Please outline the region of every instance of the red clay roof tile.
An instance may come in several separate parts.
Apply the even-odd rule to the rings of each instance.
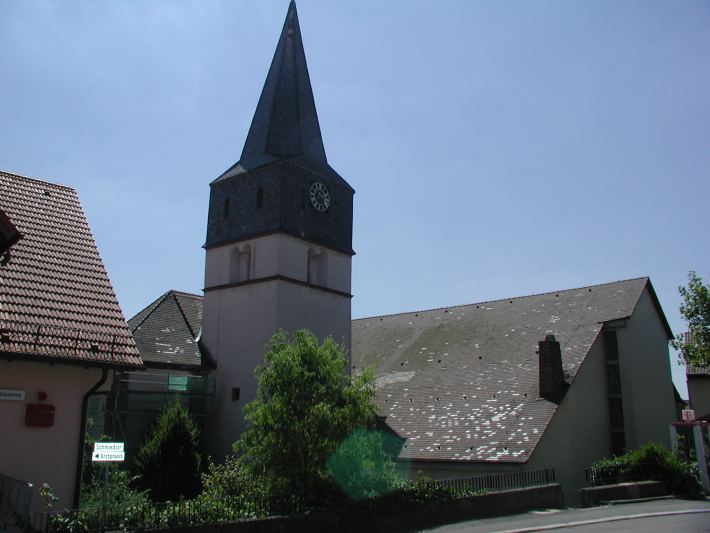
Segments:
[[[76,360],[138,365],[143,364],[104,267],[76,192],[72,188],[27,177],[0,171],[0,208],[24,236],[4,255],[0,270],[0,352],[39,354]]]

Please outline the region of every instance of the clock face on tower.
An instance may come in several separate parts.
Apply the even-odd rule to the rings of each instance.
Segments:
[[[324,211],[328,209],[330,201],[330,198],[328,190],[325,185],[319,182],[315,182],[312,186],[310,190],[310,195],[311,201],[313,205],[316,209],[320,211]]]

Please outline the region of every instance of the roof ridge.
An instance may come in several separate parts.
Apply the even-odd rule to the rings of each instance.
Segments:
[[[0,174],[4,174],[9,176],[26,179],[38,182],[43,183],[70,190],[75,191],[75,188],[70,186],[36,178],[19,174],[14,173],[9,171],[1,170],[0,168]]]
[[[204,296],[202,295],[192,293],[188,293],[183,291],[171,290],[172,291],[168,291],[182,296],[186,296],[200,299],[204,299]]]
[[[152,306],[152,309],[150,309],[135,327],[131,332],[132,333],[140,327],[145,321],[160,305],[167,297],[167,296],[174,291],[170,290],[165,293],[152,303],[147,306],[136,315],[137,316],[143,311]]]
[[[432,311],[477,305],[488,303],[494,303],[508,300],[512,300],[531,297],[563,292],[567,292],[613,284],[618,283],[634,281],[644,279],[649,280],[649,276],[642,276],[637,278],[632,278],[624,280],[618,280],[614,282],[603,283],[573,288],[519,296],[476,302],[465,304],[459,304],[435,308],[415,310],[411,311],[378,315],[352,319],[352,321],[405,315],[415,313],[422,313]]]
[[[182,307],[177,297],[177,291],[172,291],[172,290],[168,292],[170,292],[173,296],[173,298],[179,310],[184,321],[188,328],[193,339],[197,338],[194,332],[189,320],[187,318],[185,312]]]

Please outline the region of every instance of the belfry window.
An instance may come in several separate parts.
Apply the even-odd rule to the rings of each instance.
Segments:
[[[308,250],[307,282],[310,284],[327,287],[328,262],[328,258],[325,251],[317,252],[312,248]]]
[[[230,203],[230,199],[231,198],[227,197],[224,199],[223,210],[223,219],[225,219],[225,220],[229,217]]]
[[[257,189],[256,200],[256,208],[259,209],[263,207],[263,202],[264,194],[263,187],[261,187]]]
[[[229,283],[235,283],[247,281],[251,279],[252,259],[252,250],[250,245],[245,245],[241,250],[236,246],[230,251],[229,268]]]
[[[306,191],[303,187],[300,190],[300,208],[301,210],[305,210],[306,206]]]
[[[339,220],[339,205],[336,201],[333,206],[333,221],[337,223]]]

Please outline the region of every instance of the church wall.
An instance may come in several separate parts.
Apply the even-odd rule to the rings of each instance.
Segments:
[[[207,250],[205,277],[205,288],[224,285],[237,281],[232,279],[232,265],[236,253],[249,249],[251,265],[249,277],[252,280],[280,275],[304,282],[308,282],[308,272],[309,250],[313,250],[316,254],[327,254],[327,287],[349,294],[351,287],[351,256],[310,242],[285,233],[275,233]],[[247,281],[245,278],[238,281]]]
[[[339,343],[344,342],[350,350],[350,298],[314,288],[280,280],[235,286],[205,293],[203,316],[203,342],[217,362],[214,430],[215,442],[212,451],[216,459],[231,453],[231,445],[246,428],[242,415],[242,408],[256,397],[256,378],[254,372],[255,366],[263,364],[268,349],[266,344],[280,327],[290,333],[296,330],[306,328],[314,332],[321,342],[329,334]],[[232,401],[232,389],[239,387],[239,399]]]
[[[625,404],[624,412],[627,450],[651,442],[660,443],[670,449],[669,423],[676,421],[676,413],[668,347],[668,337],[647,288],[643,292],[632,315],[626,325],[626,341],[625,354],[620,352],[620,358],[626,356],[628,363],[628,372],[622,376],[622,391],[624,403],[634,408],[632,417],[626,418],[628,410]]]
[[[576,504],[580,493],[566,491],[576,491],[586,486],[584,469],[599,459],[611,456],[611,440],[610,435],[603,338],[599,335],[590,350],[526,466],[525,470],[534,470],[546,468],[555,468],[557,482],[562,484],[565,491],[566,505]]]
[[[329,335],[339,344],[344,343],[346,347],[348,360],[350,360],[351,336],[351,306],[349,297],[330,293],[314,288],[279,281],[278,326],[289,333],[305,328],[315,334],[321,344]],[[350,364],[347,369],[350,374]]]
[[[48,483],[59,500],[54,506],[54,510],[72,508],[81,418],[81,408],[83,397],[101,378],[101,370],[97,368],[86,369],[82,366],[54,365],[21,361],[8,362],[4,360],[0,362],[0,389],[25,390],[25,401],[0,400],[0,473],[34,485],[31,512],[44,512],[43,502],[38,490],[43,483]],[[48,398],[42,403],[56,406],[53,427],[26,427],[23,422],[26,405],[39,403],[35,395],[40,392],[45,392]],[[108,378],[101,390],[107,390],[110,386],[112,378],[110,371]],[[12,433],[12,439],[5,438],[8,433]]]
[[[203,312],[203,342],[218,364],[214,375],[216,382],[214,430],[215,443],[211,451],[217,460],[232,452],[230,446],[244,430],[242,407],[256,397],[256,380],[254,376],[255,367],[263,363],[267,349],[265,345],[277,330],[276,313],[278,294],[277,281],[271,281],[205,292]],[[232,400],[232,388],[239,388],[239,400]]]

